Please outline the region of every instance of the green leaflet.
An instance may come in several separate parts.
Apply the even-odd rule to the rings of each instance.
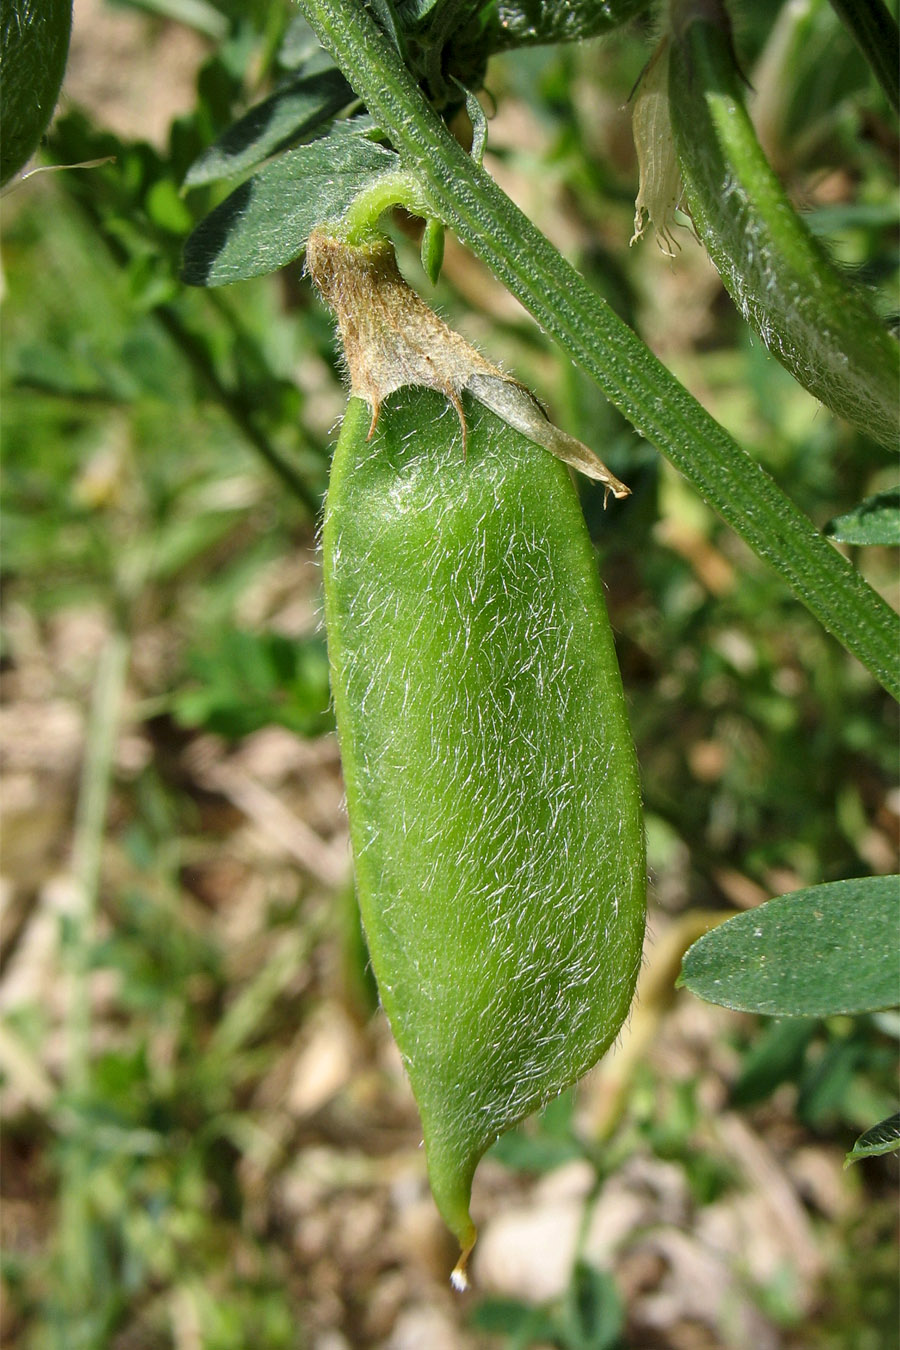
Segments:
[[[367,137],[372,124],[364,117],[335,125],[326,136],[280,155],[243,183],[197,226],[184,247],[183,278],[189,285],[217,286],[270,272],[296,259],[303,252],[310,230],[324,222],[342,217],[362,191],[371,191],[379,180],[397,172],[398,157]]]
[[[829,521],[823,532],[834,541],[856,545],[900,546],[900,488],[893,488],[871,496],[850,511]]]
[[[340,72],[331,66],[325,69],[302,72],[286,82],[277,90],[251,108],[192,164],[184,180],[185,188],[195,187],[246,172],[271,155],[309,136],[355,99],[353,93]]]
[[[386,398],[370,440],[370,407],[351,398],[334,459],[323,533],[326,626],[361,910],[382,1001],[405,1061],[423,1122],[430,1181],[439,1210],[464,1249],[457,1281],[476,1234],[468,1211],[476,1162],[498,1135],[582,1075],[607,1049],[628,1011],[639,966],[644,922],[645,863],[637,770],[601,584],[573,485],[564,467],[464,393],[468,448],[463,456],[457,413],[439,392],[412,386]]]
[[[794,211],[762,151],[747,112],[724,13],[714,22],[698,15],[710,14],[709,0],[675,0],[670,65],[670,118],[693,222],[736,305],[775,356],[813,396],[893,450],[900,420],[900,348],[866,302],[864,294],[841,275]]]
[[[492,44],[500,49],[531,45],[580,41],[610,31],[652,7],[652,0],[567,0],[560,4],[547,4],[545,0],[500,0],[497,9],[498,32]]]
[[[833,882],[779,897],[728,920],[695,943],[686,954],[679,982],[699,997],[726,1007],[774,1016],[813,1017],[873,1011],[900,1004],[900,973],[895,956],[900,946],[900,876],[880,876]]]
[[[0,123],[2,127],[2,144],[0,148],[0,187],[21,169],[35,150],[54,110],[66,65],[72,16],[72,0],[39,0],[38,4],[23,0],[4,0],[0,14]]]
[[[900,1114],[896,1114],[873,1126],[856,1140],[851,1151],[846,1155],[845,1166],[866,1157],[879,1156],[900,1149]]]

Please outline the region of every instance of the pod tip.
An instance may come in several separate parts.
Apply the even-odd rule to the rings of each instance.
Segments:
[[[450,1281],[454,1289],[460,1292],[465,1292],[470,1286],[467,1270],[468,1260],[475,1243],[474,1234],[471,1241],[462,1248],[459,1258],[450,1276]]]
[[[451,1274],[450,1279],[453,1288],[459,1292],[465,1292],[469,1287],[469,1280],[465,1269],[458,1263]]]

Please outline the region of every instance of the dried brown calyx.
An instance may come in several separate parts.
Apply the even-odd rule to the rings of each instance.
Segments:
[[[600,482],[617,498],[628,496],[631,490],[615,477],[588,447],[553,425],[532,393],[485,359],[435,314],[401,277],[392,246],[386,238],[362,246],[351,245],[319,231],[313,231],[307,243],[306,270],[337,319],[353,395],[363,398],[373,411],[370,435],[375,431],[382,402],[391,393],[404,385],[419,384],[438,390],[448,398],[459,415],[465,448],[466,424],[461,394],[466,391],[527,437],[579,471]]]
[[[671,231],[675,223],[675,212],[682,194],[682,178],[669,117],[668,71],[670,38],[664,35],[640,78],[633,109],[633,133],[639,168],[639,189],[635,204],[634,233],[630,241],[632,245],[643,236],[645,212],[654,230],[658,245],[666,256],[674,257],[678,245]]]

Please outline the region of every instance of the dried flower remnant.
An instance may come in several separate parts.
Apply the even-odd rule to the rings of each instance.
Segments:
[[[465,449],[466,423],[461,394],[466,391],[527,437],[564,462],[605,486],[617,498],[628,496],[631,490],[615,477],[589,448],[552,424],[533,394],[484,358],[432,311],[400,275],[392,245],[385,238],[368,245],[350,245],[321,231],[313,231],[307,243],[307,271],[325,301],[336,315],[349,376],[351,394],[364,400],[372,410],[370,437],[376,427],[382,402],[391,393],[405,385],[420,385],[438,390],[452,403],[459,417]]]
[[[682,177],[669,118],[668,79],[670,38],[666,35],[660,42],[641,78],[633,109],[633,133],[639,168],[639,189],[635,204],[634,233],[630,241],[632,245],[643,236],[646,215],[654,229],[658,245],[666,256],[674,257],[678,245],[671,232],[675,223],[675,211],[682,194]]]

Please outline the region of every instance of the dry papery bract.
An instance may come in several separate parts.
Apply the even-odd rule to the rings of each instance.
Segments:
[[[666,256],[674,258],[678,245],[672,234],[676,210],[682,194],[682,176],[671,127],[668,102],[668,69],[670,40],[667,34],[660,42],[641,77],[634,104],[632,123],[634,140],[639,169],[639,189],[635,204],[633,244],[643,236],[645,213],[654,230],[659,247]]]
[[[617,499],[629,495],[630,490],[615,477],[588,447],[552,424],[532,392],[485,359],[431,310],[400,274],[392,244],[384,238],[366,245],[352,245],[316,230],[308,239],[306,269],[326,303],[336,315],[353,395],[364,399],[372,411],[371,436],[375,431],[382,402],[391,393],[405,385],[422,385],[441,391],[458,411],[465,448],[466,424],[461,394],[468,392],[522,434],[586,476],[602,483]]]

